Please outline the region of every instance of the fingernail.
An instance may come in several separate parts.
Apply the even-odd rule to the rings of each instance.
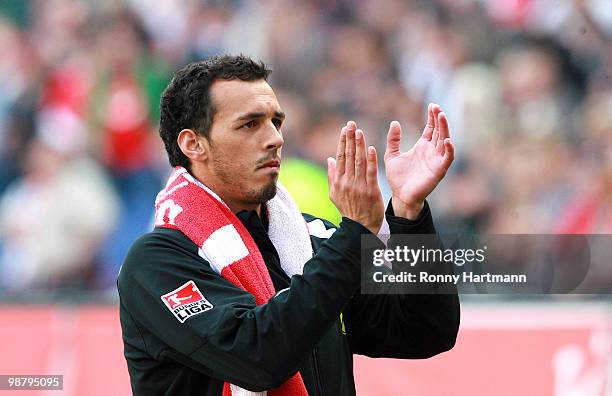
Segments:
[[[363,131],[359,129],[356,132],[356,139],[362,139],[363,137]]]

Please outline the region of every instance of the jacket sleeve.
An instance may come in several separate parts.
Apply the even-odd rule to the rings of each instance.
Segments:
[[[458,295],[453,287],[453,293],[443,294],[362,294],[358,292],[351,301],[344,313],[345,323],[352,352],[373,357],[406,358],[427,358],[450,349],[454,346],[459,325],[460,311]],[[417,219],[413,221],[395,216],[390,202],[386,214],[392,236],[389,242],[389,248],[394,244],[393,234],[436,234],[428,202]],[[452,264],[443,267],[443,272],[453,272]]]
[[[305,264],[302,276],[292,276],[290,288],[277,293],[267,304],[256,306],[253,295],[240,289],[214,272],[207,263],[197,255],[197,247],[184,248],[166,238],[149,234],[136,242],[131,249],[123,265],[118,282],[121,303],[137,325],[145,328],[168,347],[147,352],[157,359],[171,359],[222,381],[227,381],[253,391],[260,391],[277,387],[297,371],[299,366],[329,327],[337,320],[339,315],[359,286],[359,235],[365,228],[349,219],[343,219],[342,225],[332,237],[324,243],[315,256]],[[212,305],[206,311],[190,316],[182,323],[164,303],[161,297],[192,280],[203,296]]]

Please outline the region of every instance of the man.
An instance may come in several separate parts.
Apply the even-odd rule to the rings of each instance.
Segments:
[[[123,337],[133,393],[145,395],[355,395],[351,355],[356,353],[374,357],[425,358],[453,348],[459,322],[458,295],[366,295],[360,293],[360,235],[377,234],[386,213],[377,180],[377,155],[374,147],[367,147],[364,134],[352,120],[342,128],[336,158],[329,160],[330,197],[344,218],[338,228],[323,220],[301,215],[284,189],[276,183],[280,169],[284,113],[266,80],[270,70],[246,57],[220,56],[189,65],[177,72],[162,96],[160,132],[175,172],[156,199],[156,229],[135,242],[123,265],[118,281]],[[403,154],[399,149],[401,132],[399,122],[391,123],[384,165],[394,194],[385,216],[393,233],[436,233],[425,198],[443,177],[454,158],[446,119],[438,105],[429,105],[427,126],[414,148]]]

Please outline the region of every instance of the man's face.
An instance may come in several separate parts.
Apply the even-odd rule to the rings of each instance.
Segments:
[[[211,97],[215,109],[215,113],[209,137],[209,170],[215,180],[211,187],[225,199],[234,203],[253,204],[260,204],[274,197],[280,168],[281,152],[283,141],[281,130],[284,115],[271,87],[263,80],[249,82],[240,80],[218,80],[211,85]]]

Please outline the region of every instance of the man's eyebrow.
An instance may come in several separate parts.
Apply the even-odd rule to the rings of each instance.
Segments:
[[[266,113],[262,112],[251,112],[244,114],[235,119],[238,121],[249,120],[253,119],[262,118],[266,116]],[[274,114],[274,118],[278,118],[283,119],[285,118],[285,113],[281,111],[275,111]]]

